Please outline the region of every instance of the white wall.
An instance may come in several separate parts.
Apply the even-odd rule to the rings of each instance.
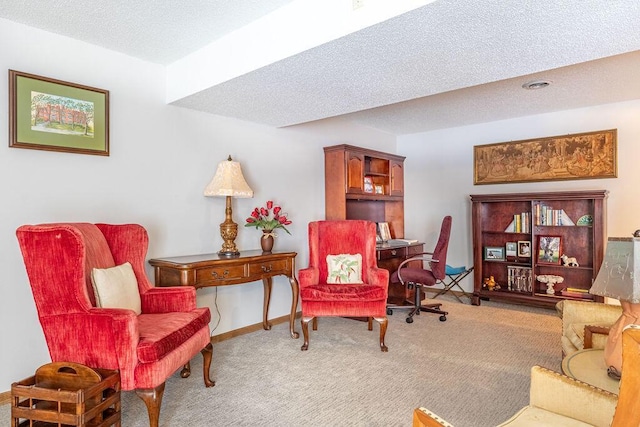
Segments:
[[[434,247],[441,219],[447,213],[453,216],[452,236],[448,254],[448,264],[455,266],[472,266],[471,215],[470,194],[480,194],[575,190],[604,189],[609,191],[607,202],[607,236],[629,236],[640,227],[638,212],[640,205],[640,169],[638,162],[640,155],[640,100],[560,112],[402,136],[398,138],[397,153],[407,156],[405,170],[405,235],[409,238],[419,238],[429,242],[426,247]],[[618,129],[618,178],[601,179],[473,186],[473,146],[485,144],[609,129]],[[463,288],[470,291],[474,288],[470,275],[463,283]]]
[[[346,143],[387,151],[395,150],[395,137],[335,120],[328,120],[294,128],[276,129],[165,105],[165,68],[117,53],[0,19],[0,75],[11,69],[110,90],[111,156],[105,157],[8,148],[8,102],[0,102],[0,184],[0,271],[4,272],[0,284],[0,392],[9,390],[11,382],[30,376],[37,367],[50,361],[15,236],[16,227],[25,224],[64,221],[139,223],[147,228],[151,239],[148,258],[214,252],[221,248],[219,225],[224,219],[224,198],[204,198],[202,192],[216,170],[217,163],[231,155],[242,164],[245,177],[255,193],[254,199],[234,199],[234,219],[240,226],[237,244],[241,250],[259,248],[259,231],[241,227],[252,209],[270,199],[280,203],[292,219],[291,236],[280,232],[275,248],[298,251],[297,269],[307,264],[306,223],[324,217],[324,187],[323,146]],[[220,318],[215,310],[215,289],[198,290],[198,304],[212,307],[212,327],[220,321],[213,335],[262,322],[262,283],[256,283],[218,288],[217,296]],[[270,318],[287,315],[290,309],[291,293],[288,279],[279,277],[274,280]],[[0,99],[8,100],[7,76],[0,78]],[[292,340],[291,345],[298,347],[300,343]]]

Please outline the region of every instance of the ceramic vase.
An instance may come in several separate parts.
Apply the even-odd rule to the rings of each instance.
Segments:
[[[272,250],[274,243],[273,231],[271,230],[263,230],[263,234],[260,239],[260,243],[261,245],[262,251],[266,253],[270,253]]]

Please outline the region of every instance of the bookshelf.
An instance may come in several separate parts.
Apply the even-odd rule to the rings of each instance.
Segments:
[[[472,301],[473,305],[480,305],[481,301],[492,299],[541,306],[552,306],[562,299],[594,300],[601,301],[601,297],[593,297],[588,291],[601,265],[604,252],[606,213],[605,204],[607,192],[603,189],[590,191],[471,195],[474,262],[474,291]],[[565,266],[561,258],[562,254],[574,258],[577,265]],[[549,286],[538,278],[554,281],[553,285]],[[492,276],[495,283],[489,282]]]

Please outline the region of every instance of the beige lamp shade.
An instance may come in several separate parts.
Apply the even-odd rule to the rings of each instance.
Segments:
[[[220,233],[223,240],[222,248],[218,253],[224,256],[238,256],[239,252],[235,244],[235,239],[237,236],[237,225],[232,218],[232,204],[231,200],[233,197],[244,198],[249,198],[253,197],[253,192],[246,182],[243,176],[240,164],[232,160],[230,155],[228,160],[219,163],[215,175],[204,191],[204,196],[222,197],[226,197],[225,217],[225,221],[220,224]]]
[[[230,156],[227,161],[219,162],[215,175],[206,187],[204,191],[204,195],[210,197],[221,197],[228,196],[240,198],[249,198],[253,197],[253,191],[248,185],[242,173],[240,163],[233,161]]]

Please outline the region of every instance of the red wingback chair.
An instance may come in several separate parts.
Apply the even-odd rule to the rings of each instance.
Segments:
[[[122,390],[135,390],[147,406],[151,427],[158,426],[160,409],[166,379],[183,366],[182,378],[190,375],[189,361],[196,353],[202,352],[204,359],[204,381],[207,388],[214,385],[209,376],[212,353],[209,328],[210,312],[208,308],[197,308],[195,288],[188,287],[153,288],[146,275],[144,265],[148,244],[147,231],[140,225],[117,225],[78,223],[27,225],[18,228],[17,234],[40,321],[52,361],[64,361],[80,363],[90,367],[119,370]],[[90,274],[94,268],[109,268],[130,262],[135,274],[141,299],[141,315],[132,310],[117,308],[97,308]]]
[[[317,317],[324,316],[353,317],[365,317],[369,319],[369,330],[372,329],[371,317],[380,323],[380,347],[385,353],[388,349],[384,342],[387,325],[386,308],[389,271],[377,267],[376,254],[376,227],[374,222],[360,220],[313,221],[308,225],[309,243],[309,267],[299,271],[300,296],[302,313],[301,323],[304,337],[304,343],[301,349],[307,351],[309,340],[308,323],[314,319],[314,330]],[[361,254],[361,283],[327,283],[329,272],[327,255]]]

